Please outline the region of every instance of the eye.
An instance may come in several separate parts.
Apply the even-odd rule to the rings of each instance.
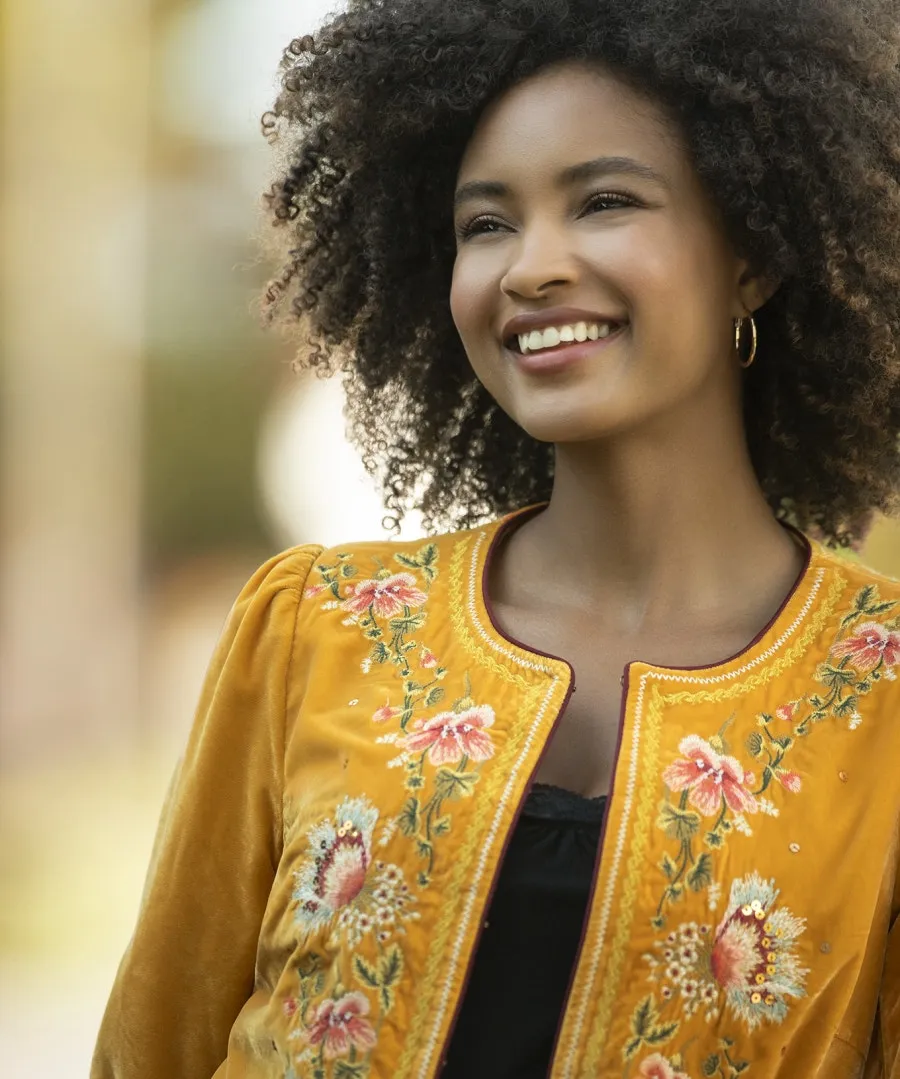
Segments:
[[[619,193],[609,192],[602,192],[590,196],[585,205],[585,211],[590,212],[596,210],[634,207],[638,205],[637,201],[629,196],[623,195]]]
[[[502,225],[496,218],[492,218],[486,215],[480,215],[467,222],[463,223],[456,228],[457,237],[461,240],[465,240],[473,236],[483,234],[491,234],[492,227],[502,227]]]
[[[633,197],[609,191],[591,195],[585,204],[584,213],[588,213],[603,210],[635,207],[640,204]],[[455,230],[459,240],[464,241],[472,237],[483,234],[490,235],[505,227],[497,218],[482,214],[475,217],[469,221],[461,224]]]

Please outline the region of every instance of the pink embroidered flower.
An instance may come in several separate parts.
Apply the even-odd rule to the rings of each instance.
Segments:
[[[415,579],[410,573],[401,573],[379,580],[364,580],[356,585],[351,596],[341,604],[342,609],[357,615],[363,614],[371,607],[378,617],[391,617],[401,612],[405,606],[418,607],[425,603],[427,595],[417,588]]]
[[[776,774],[783,787],[791,793],[799,793],[802,787],[802,781],[800,776],[796,772],[790,771],[778,771]]]
[[[283,1002],[283,1008],[285,1015],[289,1018],[293,1017],[299,1009],[299,1002],[297,998],[291,997]]]
[[[638,1075],[644,1079],[690,1079],[685,1073],[675,1070],[669,1060],[656,1052],[641,1063]]]
[[[386,703],[386,704],[376,710],[372,717],[373,721],[380,723],[387,722],[393,719],[400,714],[402,710],[398,707],[394,707]]]
[[[795,700],[776,708],[775,713],[776,717],[781,720],[787,722],[791,722],[800,702]]]
[[[375,1031],[366,1017],[370,1010],[369,1002],[361,992],[351,991],[336,999],[325,1000],[317,1008],[311,1025],[306,1034],[306,1039],[310,1045],[323,1045],[323,1057],[330,1060],[348,1055],[352,1048],[364,1053],[374,1048],[376,1041]]]
[[[838,659],[849,657],[851,664],[862,673],[870,672],[882,662],[889,667],[895,666],[900,660],[900,633],[888,630],[878,622],[869,622],[859,625],[854,635],[835,644],[832,650],[832,656]]]
[[[662,778],[671,791],[690,790],[689,802],[705,816],[712,816],[720,811],[723,799],[733,813],[757,812],[758,806],[755,798],[746,786],[754,781],[752,773],[744,771],[737,759],[717,753],[707,741],[695,735],[689,735],[680,741],[679,750],[684,756],[666,768]]]
[[[420,654],[420,663],[422,667],[426,669],[436,667],[438,663],[437,657],[427,648],[423,648]]]
[[[326,586],[323,585],[315,585],[307,587],[304,591],[304,596],[308,598],[314,597],[322,592]]]
[[[471,708],[459,713],[450,712],[442,713],[426,721],[419,720],[413,725],[414,729],[405,740],[404,745],[407,750],[414,752],[428,751],[428,759],[435,766],[455,763],[461,760],[464,755],[474,761],[484,761],[493,756],[494,747],[487,729],[494,724],[494,712],[490,706],[484,705]]]

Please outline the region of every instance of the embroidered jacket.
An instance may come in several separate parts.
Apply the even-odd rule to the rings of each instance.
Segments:
[[[505,848],[535,770],[572,689],[569,665],[511,643],[492,622],[483,585],[489,552],[515,515],[494,525],[417,544],[365,543],[329,550],[306,546],[272,559],[248,582],[233,609],[209,670],[192,734],[162,817],[137,928],[120,968],[99,1037],[93,1079],[425,1079],[438,1075]],[[590,906],[553,1058],[552,1079],[814,1079],[900,1079],[900,941],[898,871],[900,780],[900,586],[812,544],[802,577],[769,627],[739,655],[712,667],[682,671],[632,662],[624,682],[620,747]]]

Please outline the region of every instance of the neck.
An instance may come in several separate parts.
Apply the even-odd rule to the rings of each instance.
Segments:
[[[548,508],[521,528],[521,564],[544,574],[551,564],[560,602],[567,606],[604,605],[628,632],[689,620],[724,617],[735,610],[737,597],[758,595],[762,607],[776,605],[795,580],[803,559],[797,543],[776,521],[760,489],[745,446],[740,423],[720,417],[718,422],[707,413],[680,428],[690,436],[679,438],[646,432],[600,442],[557,446],[554,487]]]

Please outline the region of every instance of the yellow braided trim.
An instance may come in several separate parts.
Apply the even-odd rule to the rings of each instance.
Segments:
[[[591,1077],[599,1075],[600,1058],[605,1048],[614,1006],[620,1001],[619,982],[630,939],[640,883],[653,820],[656,799],[655,790],[658,769],[664,699],[655,684],[651,689],[643,740],[643,757],[639,771],[638,786],[639,794],[634,819],[631,855],[620,898],[620,915],[615,921],[615,930],[609,946],[609,955],[606,975],[602,977],[602,987],[598,997],[592,1035],[588,1042],[582,1074]]]
[[[776,660],[743,681],[715,690],[686,691],[674,694],[662,694],[657,682],[651,689],[644,735],[646,749],[640,770],[641,779],[632,833],[631,855],[620,898],[620,912],[609,950],[609,956],[590,1037],[586,1048],[583,1074],[592,1078],[598,1074],[600,1059],[606,1046],[614,1004],[619,1000],[619,986],[628,948],[645,856],[654,817],[660,736],[664,709],[672,704],[717,702],[747,693],[782,673],[806,652],[835,610],[847,582],[842,574],[836,572],[827,594],[797,641]],[[652,671],[643,677],[652,677]]]
[[[508,781],[529,729],[529,717],[533,718],[539,710],[539,698],[547,694],[547,686],[527,686],[506,744],[489,771],[482,774],[483,789],[476,793],[471,819],[463,840],[456,854],[451,876],[441,898],[441,914],[433,931],[429,936],[429,952],[422,978],[416,985],[416,1007],[407,1030],[403,1051],[393,1074],[394,1079],[407,1079],[423,1051],[427,1028],[433,1026],[435,1009],[434,997],[439,987],[457,975],[458,967],[450,954],[449,939],[452,931],[458,924],[464,899],[478,887],[480,882],[472,879],[471,873],[485,839],[489,815],[497,810],[503,787]],[[496,854],[488,858],[484,868],[492,875],[498,859]],[[431,1059],[426,1075],[433,1072],[439,1061]],[[498,834],[500,847],[507,833],[502,829]],[[557,690],[555,682],[550,692]]]
[[[474,541],[474,537],[468,540],[461,540],[455,545],[450,559],[449,580],[449,610],[451,623],[455,634],[466,650],[479,664],[500,678],[515,685],[524,692],[533,687],[533,682],[497,661],[472,635],[466,615],[465,588],[465,568],[468,551]]]
[[[846,578],[836,572],[827,593],[815,614],[810,617],[806,627],[793,644],[778,657],[743,680],[715,690],[689,690],[663,696],[665,704],[682,704],[715,703],[743,695],[769,682],[780,675],[802,657],[820,634],[822,629],[835,610],[846,585]]]

